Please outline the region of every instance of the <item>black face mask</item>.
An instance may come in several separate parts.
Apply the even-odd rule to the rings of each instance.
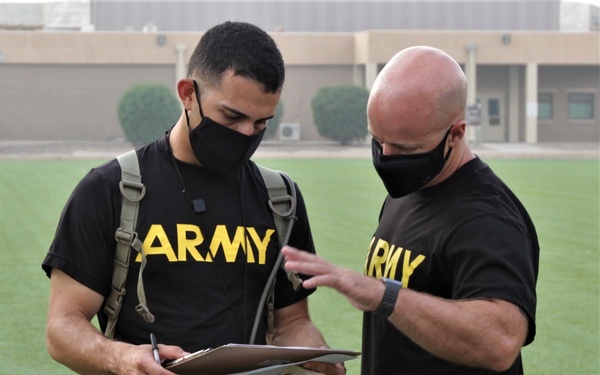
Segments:
[[[198,87],[194,80],[194,86],[202,119],[198,126],[189,132],[189,138],[191,146],[195,156],[200,163],[208,172],[216,174],[225,174],[242,165],[249,160],[259,146],[265,131],[264,129],[259,133],[248,136],[219,124],[211,119],[204,115],[200,104]],[[189,118],[186,110],[186,118],[189,130]]]
[[[439,174],[450,155],[452,148],[450,148],[445,156],[443,155],[447,137],[452,127],[450,128],[440,143],[432,150],[428,152],[418,154],[402,155],[383,155],[381,145],[374,138],[372,141],[372,155],[374,166],[385,186],[389,194],[393,198],[398,198],[409,194],[423,187],[435,177]]]

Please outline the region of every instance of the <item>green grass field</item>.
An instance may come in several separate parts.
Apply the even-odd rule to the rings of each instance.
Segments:
[[[526,374],[600,374],[599,355],[599,246],[599,162],[595,160],[488,160],[489,164],[513,189],[528,209],[537,227],[541,248],[540,273],[538,283],[537,337],[535,342],[523,351]],[[71,373],[50,359],[46,352],[44,333],[48,292],[48,280],[42,271],[40,265],[52,238],[62,207],[75,184],[90,168],[102,162],[97,160],[0,160],[0,248],[3,252],[0,268],[0,356],[3,360],[1,374],[35,375],[40,374],[54,375]],[[299,184],[307,203],[315,242],[320,254],[335,263],[361,271],[370,239],[377,222],[377,217],[385,192],[368,159],[266,159],[258,161],[269,167],[286,170]],[[323,287],[311,299],[311,317],[319,325],[331,346],[360,350],[361,314],[350,306],[345,299]],[[359,374],[359,359],[348,363],[349,374]]]

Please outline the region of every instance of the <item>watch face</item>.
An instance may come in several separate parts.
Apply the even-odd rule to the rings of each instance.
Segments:
[[[392,283],[402,285],[402,282],[394,279],[387,278],[383,277],[385,278],[381,278],[382,281],[387,284],[388,283]]]

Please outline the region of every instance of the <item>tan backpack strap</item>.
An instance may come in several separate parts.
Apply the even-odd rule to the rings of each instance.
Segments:
[[[287,245],[296,218],[296,196],[294,183],[288,175],[282,172],[269,169],[257,164],[257,165],[269,194],[269,207],[272,209],[280,247]],[[254,344],[259,323],[262,316],[263,306],[267,305],[267,343],[272,335],[274,330],[274,291],[276,279],[276,275],[280,266],[282,267],[283,259],[281,253],[279,253],[275,266],[272,270],[260,300],[249,343]],[[288,278],[293,285],[295,290],[299,290],[302,281],[296,272],[286,271]],[[288,185],[292,194],[288,193]]]
[[[126,293],[125,287],[130,259],[130,246],[143,255],[138,280],[138,298],[141,304],[135,309],[142,314],[147,321],[154,321],[154,318],[147,308],[141,275],[146,263],[141,241],[139,239],[135,230],[139,207],[139,201],[144,197],[146,189],[142,183],[136,151],[132,150],[116,157],[122,169],[122,179],[119,185],[122,196],[122,207],[119,228],[115,231],[116,249],[114,259],[114,267],[111,292],[105,304],[104,312],[108,317],[107,326],[105,332],[106,337],[113,338],[123,299]]]
[[[287,227],[287,217],[295,212],[295,201],[288,193],[287,187],[284,182],[281,174],[282,172],[275,171],[259,165],[257,165],[268,191],[269,197],[270,198],[268,203],[274,214],[274,218],[280,244],[282,247],[286,235],[285,230]]]
[[[296,198],[288,193],[288,189],[284,179],[288,181],[291,189],[295,189],[292,179],[285,173],[281,171],[276,171],[257,164],[267,188],[270,199],[268,203],[273,212],[276,228],[278,235],[280,247],[287,245],[291,231],[291,220],[296,220],[295,214],[296,212]],[[286,271],[288,278],[293,285],[295,290],[299,290],[302,281],[296,272]]]

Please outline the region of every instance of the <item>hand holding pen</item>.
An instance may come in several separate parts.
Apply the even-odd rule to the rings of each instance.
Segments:
[[[157,341],[155,336],[152,332],[150,335],[152,350],[155,362],[160,365],[161,363],[160,357],[159,354]]]
[[[151,372],[146,361],[143,370],[144,371],[149,374],[174,375],[174,373],[166,369],[162,366],[163,360],[168,361],[175,360],[190,354],[178,346],[168,345],[162,344],[159,353],[158,342],[155,335],[152,333],[150,333],[150,341],[152,354],[155,365],[153,363]],[[156,368],[156,364],[161,367],[158,369]],[[146,354],[147,357],[147,351]]]

